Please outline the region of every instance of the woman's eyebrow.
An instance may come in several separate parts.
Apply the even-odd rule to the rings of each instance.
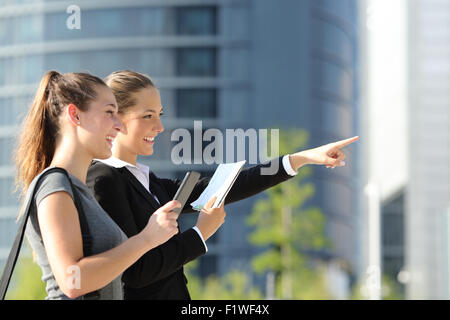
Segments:
[[[108,103],[104,106],[108,107],[111,106],[112,107],[116,110],[118,111],[118,106],[116,104],[112,103]]]
[[[153,109],[148,109],[143,112],[148,112],[155,113],[157,112]],[[161,108],[160,112],[163,112],[163,108]]]

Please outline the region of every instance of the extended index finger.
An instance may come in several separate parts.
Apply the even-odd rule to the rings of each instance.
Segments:
[[[334,144],[335,147],[342,148],[349,145],[354,142],[358,140],[359,140],[359,136],[357,136],[347,139],[336,142]]]

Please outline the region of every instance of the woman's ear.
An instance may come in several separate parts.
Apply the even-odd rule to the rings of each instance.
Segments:
[[[73,104],[69,104],[67,108],[67,114],[70,121],[72,123],[76,126],[78,126],[81,124],[80,121],[79,112],[81,111]]]

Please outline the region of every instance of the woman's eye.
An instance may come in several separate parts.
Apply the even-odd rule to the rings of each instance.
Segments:
[[[146,115],[142,118],[147,119],[151,119],[152,117],[152,115]],[[160,113],[159,115],[160,117],[165,113]]]

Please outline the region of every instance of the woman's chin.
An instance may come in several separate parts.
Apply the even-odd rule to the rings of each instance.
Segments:
[[[147,148],[140,153],[140,155],[144,156],[148,156],[152,155],[154,151],[153,148],[154,147],[149,147],[151,148]]]
[[[107,159],[111,157],[112,155],[112,154],[111,150],[106,151],[101,153],[96,154],[94,157],[96,159]]]

